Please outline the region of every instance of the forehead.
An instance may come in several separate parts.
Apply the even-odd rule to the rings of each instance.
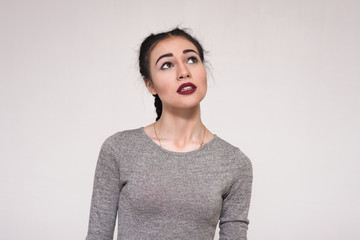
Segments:
[[[198,50],[194,44],[185,38],[183,37],[174,36],[160,41],[160,42],[155,45],[150,54],[150,59],[152,60],[164,54],[171,53],[175,55],[179,54],[183,54],[183,50],[188,49],[192,49],[198,52]]]

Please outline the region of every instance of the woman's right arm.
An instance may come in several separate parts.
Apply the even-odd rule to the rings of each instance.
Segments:
[[[86,240],[112,240],[113,238],[114,228],[116,220],[118,206],[118,202],[120,190],[120,183],[119,168],[115,158],[113,155],[113,150],[107,138],[102,146],[99,154],[95,173],[92,198],[90,212],[89,226]]]

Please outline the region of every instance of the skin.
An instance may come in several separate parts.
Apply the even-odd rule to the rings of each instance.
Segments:
[[[213,139],[213,134],[205,127],[201,120],[200,109],[200,103],[206,94],[207,88],[207,81],[206,70],[200,59],[196,46],[186,39],[182,37],[171,37],[161,41],[153,48],[150,54],[150,71],[151,79],[145,79],[146,87],[151,94],[158,94],[163,104],[163,109],[161,118],[156,122],[145,127],[145,133],[159,145],[168,150],[178,152],[186,152],[198,149],[203,141],[203,145]],[[177,91],[180,85],[189,82],[195,84],[197,88],[195,92],[189,95],[180,95]],[[159,143],[154,130],[154,124],[160,141]]]

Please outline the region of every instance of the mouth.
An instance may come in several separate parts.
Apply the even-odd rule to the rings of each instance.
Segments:
[[[185,83],[179,86],[178,90],[177,88],[177,93],[181,94],[182,95],[186,95],[191,94],[195,92],[197,87],[193,83],[187,82],[189,83]]]

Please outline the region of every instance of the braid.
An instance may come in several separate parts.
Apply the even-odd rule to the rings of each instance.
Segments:
[[[157,116],[156,120],[157,122],[160,118],[162,113],[162,102],[157,93],[156,95],[152,95],[155,97],[154,105],[156,109]]]

